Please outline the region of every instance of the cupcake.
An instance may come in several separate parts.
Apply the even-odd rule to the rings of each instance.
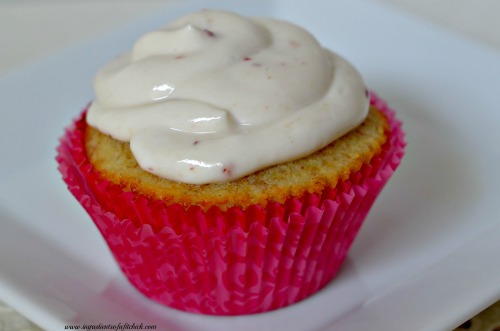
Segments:
[[[313,294],[330,282],[339,269],[374,200],[399,164],[404,152],[404,134],[394,112],[373,93],[369,93],[356,69],[340,56],[324,48],[305,30],[287,22],[265,18],[247,18],[228,12],[204,10],[178,19],[161,29],[146,34],[137,41],[130,52],[115,59],[97,74],[94,85],[96,97],[66,131],[57,150],[59,169],[70,191],[86,210],[103,236],[118,264],[133,286],[149,298],[170,307],[190,312],[217,315],[250,314],[274,310],[297,302]]]

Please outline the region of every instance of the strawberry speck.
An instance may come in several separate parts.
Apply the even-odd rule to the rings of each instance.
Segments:
[[[227,177],[231,177],[232,175],[232,173],[234,169],[234,164],[230,163],[232,164],[230,164],[226,167],[224,167],[222,171],[223,171],[223,172]]]
[[[179,55],[174,58],[174,59],[178,60],[186,58],[185,57],[185,55]]]
[[[246,61],[250,61],[253,60],[249,57],[244,57],[243,60]]]
[[[195,140],[193,143],[193,145],[198,145],[200,141],[199,140]]]
[[[215,35],[211,30],[205,29],[204,30],[209,37],[214,37]]]

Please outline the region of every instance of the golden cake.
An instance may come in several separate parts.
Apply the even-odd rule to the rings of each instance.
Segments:
[[[372,106],[366,120],[354,130],[320,150],[304,158],[270,167],[239,179],[225,183],[196,185],[173,181],[156,176],[143,170],[137,163],[127,143],[118,141],[91,127],[87,127],[85,144],[87,154],[91,164],[97,169],[102,176],[125,190],[140,194],[149,198],[163,201],[168,204],[178,203],[186,207],[193,205],[201,206],[205,210],[214,205],[224,209],[234,206],[248,207],[254,203],[265,207],[268,201],[283,203],[290,197],[300,197],[307,193],[321,194],[325,187],[335,187],[339,180],[347,180],[351,173],[358,172],[363,164],[369,164],[372,158],[381,152],[383,145],[386,141],[389,128],[385,115]]]

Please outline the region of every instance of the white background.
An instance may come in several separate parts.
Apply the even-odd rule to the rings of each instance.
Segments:
[[[152,12],[163,6],[168,1],[154,0],[42,0],[0,0],[0,75],[3,73],[44,55],[54,52],[68,45],[74,44],[97,35],[111,28]],[[395,6],[432,22],[439,24],[489,46],[500,50],[500,0],[374,0]]]

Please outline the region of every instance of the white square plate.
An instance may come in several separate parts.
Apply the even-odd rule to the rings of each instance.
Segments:
[[[500,54],[441,29],[368,0],[340,1],[275,1],[214,2],[184,1],[167,4],[164,11],[119,28],[107,34],[33,63],[0,79],[0,184],[0,298],[47,330],[63,330],[66,324],[133,323],[155,324],[158,330],[288,330],[444,330],[452,328],[500,298],[500,196],[499,191],[500,133],[496,130],[500,123]],[[328,287],[301,303],[271,313],[238,317],[210,317],[183,313],[155,304],[135,291],[123,277],[95,227],[67,190],[56,169],[55,148],[64,128],[92,98],[91,79],[100,66],[129,47],[138,36],[184,13],[206,7],[231,9],[248,15],[272,16],[293,21],[307,28],[326,46],[345,56],[362,72],[369,87],[389,102],[404,122],[408,142],[407,155],[376,203],[352,249],[340,274]]]

